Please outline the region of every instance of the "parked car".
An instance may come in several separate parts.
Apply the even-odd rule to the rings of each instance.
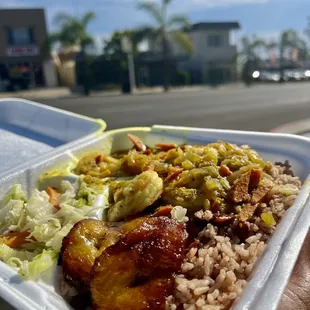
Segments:
[[[254,81],[261,82],[269,83],[276,82],[280,82],[281,80],[281,72],[279,69],[275,70],[270,70],[266,69],[268,70],[257,70],[252,73],[252,77]],[[296,68],[292,69],[284,69],[282,75],[283,73],[283,77],[282,81],[286,82],[299,81],[305,81],[310,80],[310,69],[305,69]]]
[[[264,70],[260,71],[256,70],[258,71],[254,71],[252,75],[253,79],[260,82],[279,82],[280,80],[280,71],[274,71]]]

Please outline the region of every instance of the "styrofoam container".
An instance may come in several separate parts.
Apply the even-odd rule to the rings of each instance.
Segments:
[[[154,126],[150,128],[127,128],[103,133],[101,137],[95,137],[83,142],[49,154],[9,172],[0,181],[0,198],[14,183],[20,183],[28,192],[36,186],[36,181],[39,175],[62,164],[68,163],[74,157],[83,155],[95,150],[100,151],[106,154],[132,147],[131,143],[126,134],[131,133],[141,137],[145,144],[152,147],[157,143],[200,144],[205,144],[221,140],[241,145],[248,144],[262,155],[264,159],[272,162],[289,160],[295,174],[301,178],[304,183],[303,188],[294,205],[287,212],[277,228],[264,252],[256,265],[249,282],[240,298],[233,304],[233,309],[237,310],[246,309],[256,310],[263,309],[276,309],[289,278],[308,230],[310,221],[310,203],[309,199],[310,183],[308,176],[310,169],[310,141],[306,138],[283,134],[275,134],[235,131],[163,126]],[[59,283],[56,270],[49,280],[42,280],[38,282],[22,281],[13,269],[0,262],[0,295],[15,307],[22,310],[51,309],[49,310],[70,309],[69,305],[59,295]]]
[[[69,143],[82,142],[87,139],[102,132],[106,127],[105,121],[97,120],[62,110],[40,104],[28,100],[9,98],[11,99],[0,99],[0,159],[3,164],[0,167],[0,174],[43,153],[47,153],[55,148]]]

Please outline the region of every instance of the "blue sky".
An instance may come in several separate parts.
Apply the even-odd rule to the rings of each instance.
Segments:
[[[204,21],[217,21],[236,20],[240,22],[243,29],[235,34],[236,40],[242,35],[247,34],[257,34],[272,39],[277,37],[280,31],[289,28],[294,28],[302,33],[306,26],[307,20],[307,16],[310,16],[310,0],[174,0],[170,12],[186,13],[193,22]],[[61,11],[65,11],[73,14],[80,15],[87,10],[94,10],[97,14],[97,20],[90,25],[89,30],[96,36],[99,41],[101,37],[107,37],[112,32],[117,29],[122,29],[147,24],[151,22],[147,15],[136,10],[136,5],[139,0],[0,0],[0,7],[42,7],[46,8],[49,29],[53,30],[52,19],[56,12]]]

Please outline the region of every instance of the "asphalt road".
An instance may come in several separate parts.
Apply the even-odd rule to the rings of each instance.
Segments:
[[[133,126],[147,126],[155,124],[193,126],[197,127],[264,131],[268,131],[285,123],[310,117],[310,83],[293,83],[282,85],[259,85],[249,88],[239,86],[235,88],[230,86],[217,89],[211,89],[207,88],[198,90],[176,91],[168,93],[120,96],[86,97],[51,100],[37,100],[43,103],[92,117],[104,119],[108,124],[108,129]]]

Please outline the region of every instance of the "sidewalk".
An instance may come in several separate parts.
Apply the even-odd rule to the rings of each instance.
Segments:
[[[32,100],[39,99],[54,99],[77,98],[83,95],[79,93],[72,93],[70,89],[66,87],[58,87],[56,88],[50,88],[36,89],[24,91],[8,92],[0,92],[0,98],[7,98],[11,97],[28,99]],[[234,89],[238,87],[244,87],[239,83],[233,83],[220,86],[216,88],[212,88],[207,85],[188,86],[180,87],[172,87],[168,92],[181,92],[200,91],[205,90],[228,89]],[[143,88],[137,88],[135,92],[131,95],[150,94],[162,93],[164,92],[162,87],[147,87]],[[123,95],[121,91],[92,91],[90,97],[94,97],[115,96]]]
[[[271,132],[280,133],[287,133],[299,135],[307,137],[310,137],[310,119],[303,119],[301,120],[289,123],[284,124],[278,127],[271,130]]]

